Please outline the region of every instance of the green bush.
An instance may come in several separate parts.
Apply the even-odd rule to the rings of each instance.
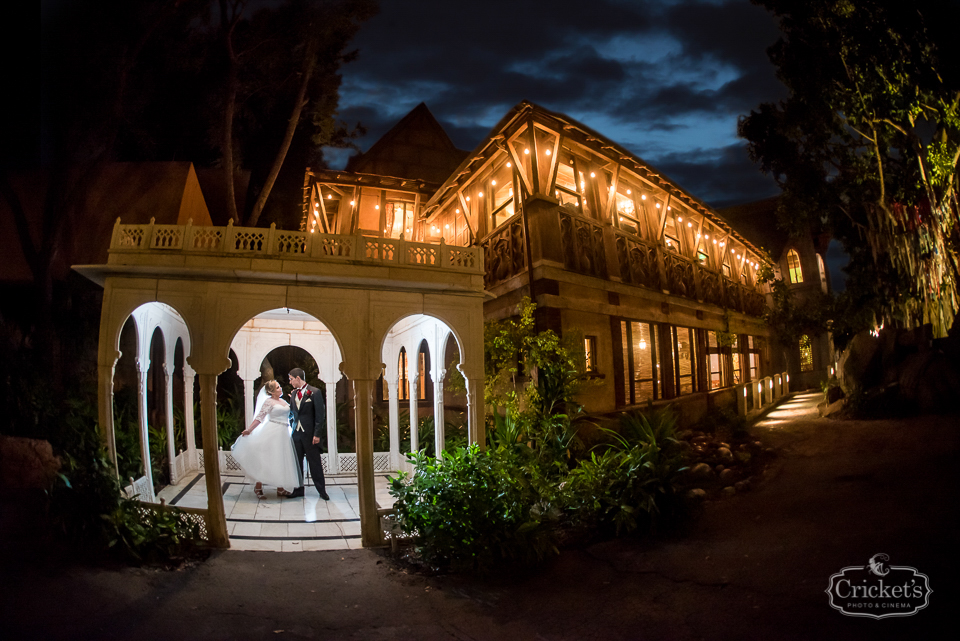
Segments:
[[[93,409],[82,403],[72,401],[60,432],[52,442],[62,462],[61,470],[50,492],[50,519],[54,536],[76,552],[95,555],[108,551],[121,560],[139,562],[166,562],[172,557],[183,556],[194,550],[199,542],[199,526],[190,520],[179,509],[171,508],[162,512],[141,509],[139,502],[128,499],[122,495],[120,483],[102,443],[98,429],[93,419]]]
[[[598,454],[594,451],[589,458],[580,462],[570,473],[565,484],[562,499],[565,513],[574,527],[584,529],[596,529],[601,532],[611,531],[617,535],[638,531],[645,531],[655,526],[660,517],[674,514],[680,503],[677,491],[679,478],[684,469],[682,456],[675,436],[676,416],[668,407],[648,415],[635,411],[621,414],[619,433],[607,430],[613,440]]]
[[[524,466],[521,458],[507,450],[481,452],[476,444],[443,452],[440,461],[420,452],[407,458],[417,467],[412,477],[401,472],[399,477],[390,479],[390,494],[395,497],[394,510],[403,532],[417,537],[422,559],[433,566],[458,570],[487,570],[505,561],[533,562],[556,552],[558,511],[540,496],[534,472]]]

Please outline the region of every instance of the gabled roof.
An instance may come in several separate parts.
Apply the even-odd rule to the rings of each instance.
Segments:
[[[366,152],[349,158],[345,171],[363,174],[373,174],[423,180],[435,183],[442,183],[469,152],[457,149],[443,128],[424,103],[421,102],[385,134]]]
[[[532,118],[557,130],[562,131],[565,136],[597,153],[632,170],[639,176],[667,192],[710,220],[718,227],[727,231],[756,253],[759,248],[736,229],[707,204],[687,192],[660,171],[625,148],[566,115],[550,111],[525,99],[509,111],[477,147],[472,151],[446,180],[426,206],[425,214],[428,218],[430,213],[464,182],[498,149],[498,145],[525,119]]]

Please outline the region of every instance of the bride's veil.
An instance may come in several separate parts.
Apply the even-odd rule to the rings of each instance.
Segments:
[[[267,398],[269,398],[269,395],[266,391],[266,383],[260,389],[257,397],[253,414],[254,417],[258,416]]]

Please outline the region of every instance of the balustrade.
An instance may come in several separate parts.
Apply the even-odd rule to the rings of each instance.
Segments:
[[[480,247],[447,246],[442,240],[439,244],[423,243],[399,239],[300,232],[277,230],[274,224],[269,228],[249,228],[233,226],[232,222],[225,227],[200,227],[191,225],[157,225],[152,221],[146,225],[123,225],[118,219],[115,225],[110,250],[117,253],[143,253],[157,251],[178,251],[188,253],[207,254],[255,255],[280,258],[292,257],[322,261],[353,261],[447,269],[475,273],[482,272],[483,264]],[[518,244],[521,256],[523,246],[521,238]]]
[[[568,270],[599,278],[607,278],[606,262],[604,257],[603,232],[603,226],[589,219],[566,212],[561,209],[559,213],[560,219],[562,252],[565,266]]]
[[[486,266],[485,279],[485,286],[489,287],[498,283],[502,282],[526,269],[525,235],[523,229],[522,219],[518,215],[511,222],[497,230],[483,241],[484,262]]]

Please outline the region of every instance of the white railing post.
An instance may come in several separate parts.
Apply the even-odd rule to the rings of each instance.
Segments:
[[[276,223],[272,222],[265,235],[265,241],[266,247],[263,248],[263,253],[270,255],[274,255],[278,253],[278,248],[276,238]]]
[[[193,225],[193,219],[189,218],[185,226],[182,241],[181,249],[187,251],[193,249],[193,232],[194,234]]]
[[[145,231],[140,249],[148,249],[152,247],[153,243],[153,239],[155,232],[155,217],[151,217],[148,225],[146,226]]]
[[[117,217],[114,225],[112,234],[111,238],[110,249],[113,249],[119,247],[119,239],[121,219]]]
[[[220,251],[225,252],[236,252],[236,243],[235,232],[232,218],[229,219],[226,227],[221,239],[221,244]]]
[[[748,412],[747,384],[742,384],[735,387],[737,410],[738,415],[742,416],[746,416]]]

